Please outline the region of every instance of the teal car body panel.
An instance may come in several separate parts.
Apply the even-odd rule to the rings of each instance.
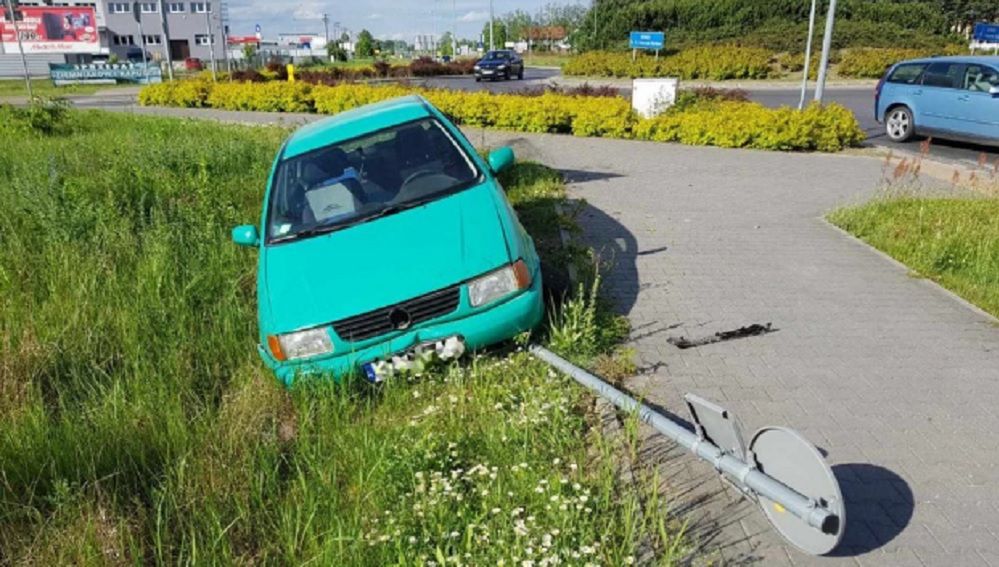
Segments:
[[[361,364],[387,358],[425,342],[459,335],[472,350],[499,342],[536,327],[544,316],[540,264],[533,241],[516,215],[487,161],[481,158],[458,129],[421,97],[405,97],[345,112],[300,128],[285,142],[272,167],[255,245],[259,252],[257,280],[260,357],[288,385],[303,373],[321,373],[339,377],[356,370]],[[426,118],[436,119],[448,132],[480,174],[471,186],[409,209],[327,233],[283,242],[266,242],[268,214],[278,164],[290,158],[399,125]],[[456,285],[461,289],[457,308],[447,314],[362,340],[351,341],[337,335],[332,323],[377,310]],[[467,282],[519,260],[524,262],[531,276],[529,287],[478,307],[472,307]],[[268,336],[315,328],[325,329],[333,346],[333,352],[303,359],[279,361],[268,348]],[[245,237],[237,238],[237,233],[250,227],[236,227],[233,240],[247,245]]]

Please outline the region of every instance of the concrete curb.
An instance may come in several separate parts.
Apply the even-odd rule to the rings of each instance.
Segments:
[[[921,284],[933,289],[938,293],[949,298],[980,317],[986,322],[999,326],[999,318],[996,317],[934,281],[924,276],[913,277]],[[913,274],[913,269],[891,256],[830,222],[826,217],[822,216],[817,218],[827,226],[855,244],[868,250],[907,274]]]

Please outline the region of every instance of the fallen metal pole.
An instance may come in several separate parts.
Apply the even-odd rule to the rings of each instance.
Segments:
[[[640,419],[691,452],[697,457],[710,463],[719,471],[726,474],[739,485],[782,506],[789,512],[810,526],[825,533],[834,533],[839,530],[840,518],[821,506],[813,499],[801,494],[759,470],[754,466],[726,453],[710,442],[700,438],[693,432],[636,400],[599,378],[541,346],[531,346],[530,353],[569,376],[626,412],[637,412]]]

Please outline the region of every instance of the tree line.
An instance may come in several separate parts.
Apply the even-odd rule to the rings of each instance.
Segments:
[[[735,41],[779,49],[792,48],[804,39],[811,2],[807,0],[775,0],[755,1],[735,0],[594,0],[592,11],[588,11],[576,33],[574,45],[582,49],[622,47],[626,45],[628,32],[634,30],[665,31],[674,45],[722,41]],[[893,47],[920,47],[965,40],[974,22],[999,20],[999,0],[838,0],[836,39],[839,47],[859,45]],[[819,0],[823,15],[829,0]]]

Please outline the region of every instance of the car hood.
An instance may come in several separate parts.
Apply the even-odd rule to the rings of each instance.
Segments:
[[[497,202],[491,193],[497,190],[490,181],[480,185],[402,212],[323,235],[266,247],[262,264],[267,295],[259,299],[269,307],[271,332],[281,332],[328,323],[399,302],[458,283],[501,266],[511,260]]]
[[[506,60],[483,60],[478,62],[479,67],[496,67],[502,65],[508,64],[510,62]]]

